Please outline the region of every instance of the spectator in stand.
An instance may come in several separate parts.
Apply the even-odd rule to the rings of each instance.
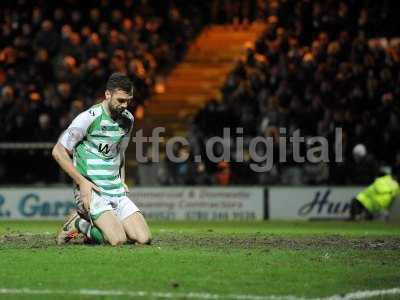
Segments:
[[[205,164],[201,162],[196,165],[196,168],[194,178],[194,184],[197,185],[208,186],[215,183],[215,181],[213,177],[207,172]]]

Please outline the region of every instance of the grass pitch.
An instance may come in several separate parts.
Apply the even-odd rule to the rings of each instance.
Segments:
[[[250,300],[258,296],[283,296],[290,295],[307,298],[339,295],[361,290],[389,289],[400,287],[400,223],[297,222],[149,222],[155,239],[152,246],[142,247],[131,245],[117,247],[74,244],[63,246],[55,246],[55,233],[62,222],[32,222],[0,221],[0,299],[134,299],[187,298],[196,299],[196,295],[189,293],[202,293],[200,299],[246,299],[239,295],[250,295]],[[99,291],[115,291],[115,295],[76,295],[68,292],[89,289]],[[400,294],[389,296],[381,296],[369,299],[400,299]]]

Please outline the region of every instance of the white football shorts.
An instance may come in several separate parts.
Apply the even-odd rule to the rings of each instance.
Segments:
[[[140,212],[139,208],[126,196],[118,197],[110,197],[105,195],[101,195],[96,192],[92,191],[92,199],[90,207],[90,216],[92,220],[96,220],[100,215],[106,211],[114,211],[120,221],[125,219],[136,212]],[[78,212],[81,216],[87,219],[89,214],[83,209],[83,204],[80,198],[79,191],[75,189],[75,199]]]

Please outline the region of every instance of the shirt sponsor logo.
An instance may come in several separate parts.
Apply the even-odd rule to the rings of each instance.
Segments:
[[[100,143],[98,147],[98,151],[101,153],[105,155],[108,155],[111,149],[111,145],[110,147],[109,144],[104,144]]]
[[[118,154],[120,150],[120,144],[109,144],[101,143],[98,145],[98,149],[99,153],[100,153],[106,156],[112,156]]]

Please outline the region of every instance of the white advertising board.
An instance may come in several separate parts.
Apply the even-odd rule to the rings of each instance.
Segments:
[[[269,219],[301,219],[305,220],[316,219],[345,219],[349,217],[350,207],[350,200],[364,187],[339,187],[318,186],[314,187],[298,187],[288,188],[282,187],[270,188],[268,196],[269,210]]]
[[[186,187],[178,188],[172,187],[170,188],[135,188],[130,194],[131,198],[149,219],[191,220],[262,220],[264,217],[264,188],[244,188],[240,187],[224,188],[218,188]]]
[[[229,188],[175,187],[173,188],[135,188],[131,190],[130,197],[149,219],[192,220],[260,220],[264,218],[264,188]],[[72,188],[68,187],[62,188],[0,188],[0,219],[62,219],[73,206],[73,197]]]
[[[13,188],[0,188],[0,219],[62,219],[74,205],[73,202],[73,194],[71,188],[26,188],[17,187]]]

